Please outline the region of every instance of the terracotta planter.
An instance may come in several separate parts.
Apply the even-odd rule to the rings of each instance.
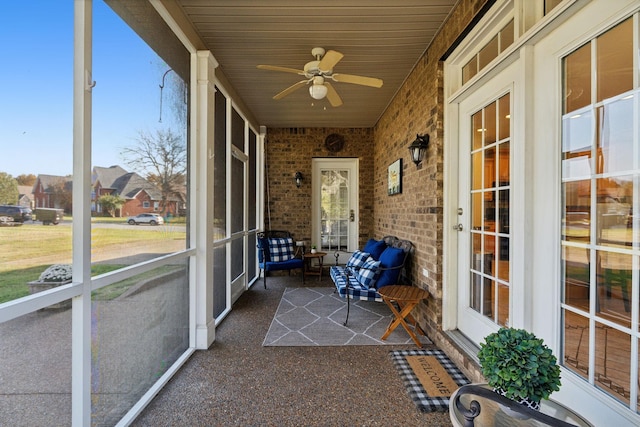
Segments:
[[[28,282],[30,294],[33,294],[51,289],[60,286],[71,283],[71,280],[60,282],[48,282],[38,281]],[[45,309],[62,309],[71,307],[71,299],[45,307]]]

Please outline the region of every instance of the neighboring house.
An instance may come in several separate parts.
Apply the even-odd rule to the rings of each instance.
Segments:
[[[37,178],[33,188],[34,208],[54,208],[63,209],[70,214],[72,206],[71,202],[72,186],[72,177],[67,177],[52,175],[48,175],[40,174]]]
[[[141,213],[156,212],[170,213],[175,216],[178,212],[179,199],[173,195],[167,199],[165,210],[162,206],[162,193],[157,187],[134,172],[128,172],[120,166],[115,165],[110,167],[94,167],[92,175],[92,212],[101,213],[103,209],[97,201],[101,196],[109,194],[119,195],[125,199],[125,204],[115,213],[117,217],[137,215]]]
[[[18,188],[19,196],[18,201],[18,205],[30,208],[34,208],[35,206],[34,202],[33,187],[26,185],[19,185]]]

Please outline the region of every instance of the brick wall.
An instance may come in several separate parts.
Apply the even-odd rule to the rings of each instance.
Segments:
[[[295,239],[311,242],[311,179],[312,157],[359,157],[359,174],[360,234],[359,239],[361,247],[372,232],[373,224],[373,154],[371,150],[373,135],[372,129],[362,128],[349,129],[335,128],[268,128],[265,145],[266,159],[266,171],[269,189],[265,197],[265,220],[264,229],[287,230],[291,232]],[[345,148],[338,153],[330,153],[324,146],[325,137],[333,133],[339,133],[345,137]],[[300,188],[296,187],[294,177],[295,171],[300,171],[304,178]],[[271,221],[269,227],[269,214]]]
[[[471,379],[477,380],[481,378],[476,366],[442,333],[442,319],[443,215],[443,117],[444,105],[442,56],[486,2],[486,0],[463,0],[458,4],[433,42],[374,128],[374,234],[380,236],[391,234],[412,241],[416,247],[416,253],[410,274],[413,284],[429,291],[432,297],[425,303],[420,304],[415,317],[423,327],[431,339],[455,361]],[[403,158],[403,194],[391,196],[386,195],[387,166],[399,158]],[[408,147],[418,134],[429,133],[430,141],[425,160],[418,168],[410,160]],[[423,276],[423,269],[428,272],[428,277]]]

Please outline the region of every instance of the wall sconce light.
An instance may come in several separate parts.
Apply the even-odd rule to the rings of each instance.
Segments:
[[[303,179],[303,177],[300,171],[297,171],[295,174],[294,178],[296,183],[296,186],[299,188]]]
[[[429,140],[429,134],[419,135],[418,133],[416,139],[412,142],[408,148],[409,149],[412,161],[416,164],[416,167],[418,167],[424,158],[428,146]]]

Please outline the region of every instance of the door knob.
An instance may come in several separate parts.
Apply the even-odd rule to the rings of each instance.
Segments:
[[[461,231],[463,230],[463,226],[460,222],[459,224],[453,225],[453,227],[452,227],[454,231]]]

